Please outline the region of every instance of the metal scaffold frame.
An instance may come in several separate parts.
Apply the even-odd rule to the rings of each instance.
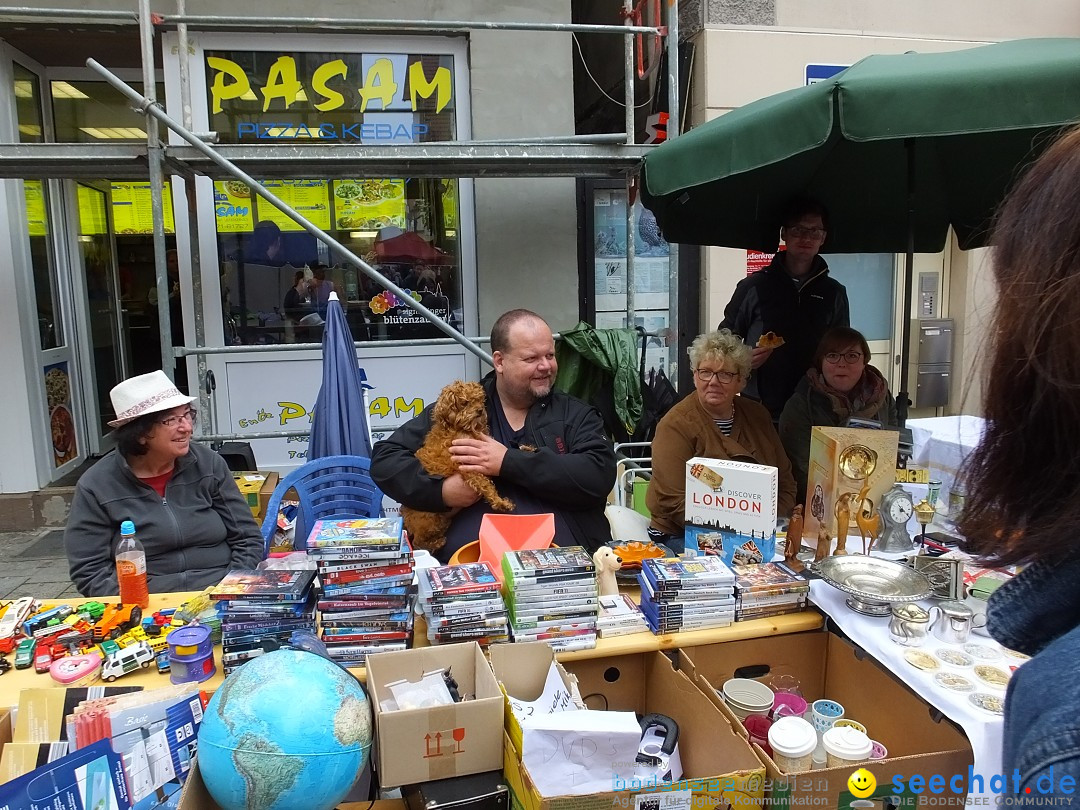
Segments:
[[[164,176],[235,178],[248,184],[252,190],[326,245],[340,253],[377,284],[390,291],[449,336],[442,339],[393,341],[394,345],[444,345],[457,342],[489,364],[492,357],[479,345],[487,339],[463,336],[353,252],[284,203],[240,165],[263,179],[332,173],[353,177],[413,176],[422,177],[600,176],[625,179],[627,193],[626,292],[628,324],[634,324],[634,181],[649,146],[635,144],[634,36],[665,37],[667,55],[668,139],[679,135],[678,1],[668,0],[666,25],[632,25],[634,0],[623,0],[623,25],[556,23],[187,15],[184,0],[176,0],[176,15],[154,15],[147,0],[138,0],[138,11],[0,7],[0,22],[58,22],[139,26],[144,94],[138,93],[93,59],[86,64],[131,101],[134,109],[146,115],[147,144],[0,144],[0,178],[151,179],[153,234],[163,368],[171,375],[174,357],[197,356],[200,408],[211,415],[206,356],[220,354],[321,349],[321,344],[291,344],[268,346],[206,346],[199,252],[198,218],[195,214],[193,184],[187,183],[195,325],[195,347],[172,346],[163,201]],[[188,27],[203,30],[342,32],[394,31],[457,34],[490,30],[506,30],[619,35],[624,37],[625,133],[388,145],[312,144],[296,145],[209,145],[207,137],[192,132]],[[177,31],[182,122],[168,115],[156,98],[154,30]],[[669,258],[669,335],[678,332],[678,248],[672,243]],[[213,441],[303,436],[307,430],[233,434],[216,432],[213,427],[197,438]],[[187,145],[166,145],[159,139],[159,123],[179,135]],[[386,346],[385,341],[356,342],[357,349]]]

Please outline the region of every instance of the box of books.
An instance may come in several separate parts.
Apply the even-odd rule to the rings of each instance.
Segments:
[[[842,496],[850,494],[854,502],[862,492],[863,503],[876,505],[895,481],[898,435],[896,431],[824,427],[812,427],[803,538],[815,542],[823,524],[834,541],[838,534],[837,517],[837,503]],[[849,523],[844,535],[857,531],[854,521],[857,508],[850,508]]]
[[[778,470],[774,467],[743,462],[694,457],[686,463],[685,520],[687,527],[685,538],[687,549],[721,557],[728,563],[770,561],[775,551],[775,531],[777,519]]]

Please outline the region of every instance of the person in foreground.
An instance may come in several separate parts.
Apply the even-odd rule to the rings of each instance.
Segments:
[[[828,212],[821,203],[809,198],[795,198],[786,205],[780,226],[786,249],[776,253],[769,266],[742,279],[737,285],[718,328],[728,328],[752,346],[751,363],[752,372],[745,394],[766,404],[776,424],[788,399],[811,363],[815,350],[828,328],[849,325],[849,305],[846,288],[829,275],[829,267],[819,254],[825,242],[828,228]],[[770,332],[783,338],[784,343],[775,349],[758,345],[759,338]]]
[[[1025,565],[1022,571],[993,594],[987,611],[990,633],[1006,647],[1034,656],[1012,675],[1006,694],[1003,748],[1003,774],[1021,773],[1017,793],[1045,799],[1047,795],[1075,797],[1080,774],[1080,581],[1080,328],[1080,128],[1073,128],[1051,145],[1014,188],[999,212],[993,235],[993,270],[997,287],[997,304],[988,333],[987,367],[983,383],[984,437],[962,469],[967,502],[957,524],[967,541],[967,549],[993,565]]]
[[[862,333],[847,327],[837,327],[828,331],[819,343],[812,366],[799,383],[780,416],[779,435],[791,464],[799,502],[804,503],[808,475],[811,432],[813,426],[843,427],[851,417],[876,420],[884,427],[897,427],[897,421],[895,401],[881,372],[868,363],[870,356],[869,346]]]
[[[110,396],[117,418],[108,424],[115,429],[116,446],[78,480],[64,537],[71,578],[82,595],[101,597],[119,593],[114,558],[122,520],[132,520],[146,554],[148,586],[151,593],[200,590],[219,581],[232,568],[254,568],[264,556],[261,533],[223,458],[212,450],[191,440],[195,421],[194,398],[182,394],[161,370],[126,379],[111,390]]]
[[[651,538],[679,552],[683,548],[686,462],[693,457],[735,460],[773,466],[778,469],[778,515],[789,516],[794,504],[795,486],[789,462],[766,407],[760,403],[737,395],[747,383],[751,366],[751,349],[726,328],[698,336],[688,349],[696,391],[678,403],[659,422],[652,444],[653,475],[647,491],[646,502],[652,516],[649,532]]]
[[[481,439],[454,439],[450,454],[463,472],[478,472],[493,478],[499,494],[515,503],[515,514],[555,513],[556,545],[583,545],[591,552],[612,539],[603,508],[616,476],[613,447],[604,434],[601,416],[595,408],[552,388],[557,372],[552,332],[544,320],[528,310],[518,309],[503,314],[492,327],[491,342],[494,370],[481,381],[486,393],[490,436]],[[430,428],[433,405],[372,448],[371,476],[383,491],[407,507],[430,512],[455,511],[445,543],[435,556],[445,562],[458,548],[478,538],[481,519],[490,508],[458,473],[445,478],[426,474],[415,456]]]

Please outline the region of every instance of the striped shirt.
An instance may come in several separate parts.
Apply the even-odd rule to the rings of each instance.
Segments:
[[[731,435],[735,419],[734,418],[734,413],[730,419],[714,419],[714,423],[723,435],[727,436]]]

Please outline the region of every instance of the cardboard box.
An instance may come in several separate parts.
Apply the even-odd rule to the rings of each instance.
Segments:
[[[176,810],[222,810],[219,804],[212,798],[202,779],[196,758],[193,762],[189,775],[182,789]],[[378,800],[374,802],[343,802],[337,806],[337,810],[406,810],[406,806],[403,800]]]
[[[808,702],[827,697],[845,706],[845,716],[865,725],[870,736],[887,747],[889,758],[865,763],[879,786],[871,799],[895,794],[891,787],[892,777],[943,774],[947,786],[951,775],[961,774],[966,778],[974,757],[966,736],[947,720],[934,720],[936,712],[904,684],[848,642],[830,633],[813,632],[686,648],[679,651],[680,670],[692,678],[710,702],[736,723],[736,719],[715,690],[731,677],[764,678],[773,673],[789,674],[800,681],[800,691]],[[763,749],[753,746],[768,771],[765,786],[771,807],[819,806],[847,807],[854,798],[846,783],[854,768],[850,766],[816,770],[796,775],[783,774]],[[910,807],[943,798],[924,792],[920,798],[910,793],[903,797]]]
[[[278,483],[279,477],[278,472],[250,471],[235,471],[233,475],[234,480],[251,509],[253,517],[261,524],[271,496]]]
[[[848,492],[856,496],[867,482],[869,486],[866,497],[876,508],[884,494],[895,482],[898,433],[894,431],[823,427],[812,427],[804,531],[804,538],[816,542],[822,522],[834,540],[838,533],[836,510],[837,500]],[[873,470],[866,479],[852,478],[841,471],[843,458],[856,446],[865,448],[873,462]],[[849,510],[850,518],[847,534],[858,531],[854,523],[857,505]],[[852,458],[855,463],[866,455],[856,450]]]
[[[671,790],[687,790],[692,793],[694,810],[711,810],[715,807],[759,808],[763,792],[764,769],[745,739],[736,734],[725,717],[684,674],[675,670],[670,660],[660,652],[653,652],[570,662],[565,667],[577,680],[589,708],[664,714],[674,719],[680,727],[679,750],[685,776],[680,783],[661,785],[659,796]],[[613,785],[613,791],[584,796],[541,797],[507,735],[504,774],[519,804],[526,810],[610,810],[614,807],[635,808],[637,794],[658,792],[648,779],[644,785]]]
[[[505,730],[516,752],[520,755],[522,742],[522,729],[511,707],[511,698],[529,701],[537,700],[543,692],[548,673],[553,663],[570,696],[570,702],[575,709],[585,709],[576,678],[568,673],[564,667],[555,660],[555,654],[550,645],[542,642],[523,642],[523,643],[491,645],[488,653],[493,670],[505,700],[504,711]]]
[[[382,653],[367,660],[367,687],[373,706],[377,739],[376,767],[383,788],[500,769],[502,762],[504,700],[493,671],[478,644],[466,643]],[[468,701],[434,708],[384,711],[380,703],[392,696],[386,685],[403,679],[418,682],[424,673],[450,667],[462,695],[472,696]]]

